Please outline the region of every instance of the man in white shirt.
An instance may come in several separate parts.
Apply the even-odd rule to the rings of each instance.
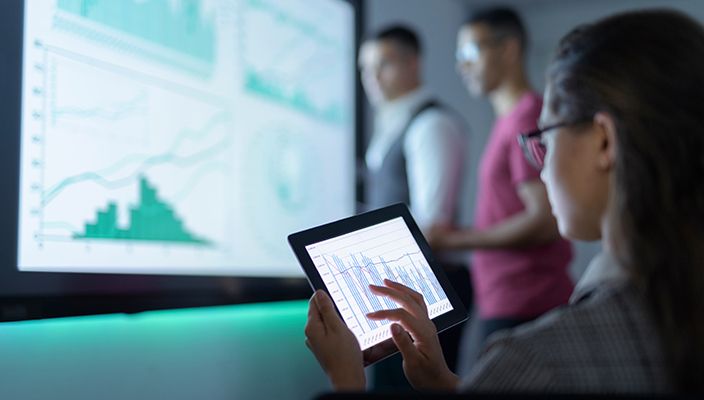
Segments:
[[[449,225],[455,222],[466,141],[466,130],[464,125],[451,110],[437,102],[431,92],[422,85],[420,77],[421,51],[417,36],[407,28],[396,26],[384,30],[362,44],[359,55],[359,66],[365,91],[374,111],[374,130],[366,155],[367,176],[365,182],[365,201],[370,208],[377,208],[400,202],[407,204],[421,229],[426,229],[436,224]],[[399,360],[389,360],[396,367],[380,364],[375,370],[374,384],[377,389],[397,389],[406,382]],[[457,292],[469,303],[471,299],[471,287],[467,270],[464,266],[445,262],[443,266],[455,285]],[[449,367],[454,368],[460,333],[459,327],[440,335]]]
[[[385,182],[367,182],[367,201],[371,207],[377,208],[397,202],[404,202],[409,205],[412,213],[421,228],[429,227],[434,224],[449,224],[453,222],[461,176],[465,143],[465,127],[449,110],[435,101],[431,92],[420,83],[420,49],[418,39],[414,33],[404,27],[392,27],[377,34],[374,39],[365,41],[360,48],[359,63],[364,89],[374,110],[374,132],[366,154],[366,162],[371,181],[377,178]],[[405,162],[405,168],[389,165],[392,161]],[[406,160],[393,160],[395,150],[400,150],[400,155]],[[405,189],[391,188],[387,185],[404,185]],[[395,182],[386,182],[391,178],[392,174]],[[405,182],[400,182],[402,177],[405,173]]]

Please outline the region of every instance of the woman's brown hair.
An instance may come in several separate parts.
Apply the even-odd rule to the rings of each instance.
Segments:
[[[552,92],[550,108],[561,119],[574,121],[590,117],[600,111],[610,114],[616,122],[618,156],[615,163],[610,200],[609,237],[604,238],[641,292],[661,338],[672,381],[682,393],[704,392],[704,28],[686,15],[674,11],[652,10],[622,14],[574,30],[561,40],[548,73],[548,81]]]

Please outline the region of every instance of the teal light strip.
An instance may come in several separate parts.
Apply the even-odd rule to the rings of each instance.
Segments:
[[[301,336],[305,324],[308,304],[308,300],[211,307],[153,311],[131,315],[119,314],[112,314],[2,323],[0,327],[3,332],[3,342],[8,343],[35,340],[39,334],[42,338],[41,343],[47,346],[59,345],[60,343],[94,341],[106,342],[110,340],[109,336],[122,342],[135,340],[135,342],[168,337],[175,341],[178,337],[191,337],[198,332],[206,332],[216,328],[233,337],[258,337],[262,340],[281,331],[300,331]],[[47,332],[51,332],[51,336],[43,336]]]
[[[298,301],[266,303],[147,312],[133,315],[115,314],[4,323],[0,323],[0,399],[68,399],[77,400],[130,398],[142,400],[158,398],[179,399],[311,399],[329,387],[327,379],[305,344],[304,328],[306,321],[307,301]]]

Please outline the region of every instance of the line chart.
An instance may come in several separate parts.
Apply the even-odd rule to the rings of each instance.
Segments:
[[[243,88],[246,92],[297,112],[333,124],[345,124],[350,117],[344,105],[344,87],[335,86],[340,77],[345,75],[344,53],[352,50],[346,46],[338,24],[331,23],[330,15],[322,11],[315,13],[306,12],[310,2],[293,1],[279,2],[267,0],[247,0],[242,2],[240,30],[245,31],[241,57],[243,65]]]
[[[286,242],[286,235],[355,213],[355,6],[343,0],[27,0],[21,8],[22,25],[21,80],[18,156],[17,270],[39,272],[270,277],[304,277]]]
[[[195,131],[188,129],[183,129],[168,150],[159,154],[139,154],[135,153],[126,155],[113,164],[98,171],[89,171],[67,177],[56,183],[43,192],[42,206],[47,205],[62,191],[70,185],[86,181],[94,181],[105,188],[117,188],[132,184],[142,175],[151,168],[164,164],[170,164],[183,168],[191,167],[213,158],[226,151],[232,145],[230,136],[224,136],[206,148],[183,155],[177,153],[183,143],[185,137],[192,135]],[[215,115],[208,120],[205,127],[199,132],[204,136],[210,133],[219,124],[229,122],[230,113],[222,112]],[[126,175],[110,181],[107,176],[118,174],[127,169]]]
[[[43,250],[36,259],[61,258],[68,265],[103,265],[112,262],[119,267],[134,264],[139,257],[145,265],[174,263],[163,249],[168,248],[179,253],[179,258],[194,265],[200,265],[203,252],[218,258],[226,245],[226,183],[231,172],[231,154],[236,137],[231,133],[235,110],[223,105],[217,105],[201,97],[188,95],[174,87],[163,87],[154,79],[139,80],[123,71],[116,71],[73,55],[58,53],[54,47],[44,47],[43,52],[46,65],[45,85],[38,89],[44,96],[42,114],[43,130],[35,145],[34,159],[42,177],[32,187],[32,205],[37,216],[33,234],[34,243]],[[136,246],[140,248],[138,256],[131,249]]]
[[[402,284],[422,294],[431,318],[451,310],[452,307],[445,293],[403,219],[400,217],[393,220],[308,246],[307,249],[339,310],[348,326],[356,336],[363,349],[367,348],[390,337],[390,329],[383,329],[390,321],[374,321],[366,318],[366,314],[376,311],[399,308],[397,304],[390,299],[374,295],[369,288],[370,284],[383,285],[383,280],[388,279]]]
[[[136,116],[143,116],[148,115],[148,91],[142,90],[135,96],[127,101],[106,103],[96,107],[84,108],[74,106],[54,107],[51,113],[51,123],[55,126],[58,119],[64,116],[71,116],[81,118],[92,118],[110,121],[115,121]]]

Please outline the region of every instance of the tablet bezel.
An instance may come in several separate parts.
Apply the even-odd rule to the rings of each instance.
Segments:
[[[321,289],[330,294],[306,248],[306,246],[334,238],[394,219],[402,217],[418,246],[452,305],[453,309],[432,319],[439,333],[468,319],[468,314],[458,295],[411,215],[406,205],[402,203],[392,205],[360,214],[288,235],[288,241],[302,268],[313,290]],[[365,366],[376,362],[393,354],[398,351],[391,338],[373,346],[365,351]],[[340,314],[339,308],[335,310]]]

